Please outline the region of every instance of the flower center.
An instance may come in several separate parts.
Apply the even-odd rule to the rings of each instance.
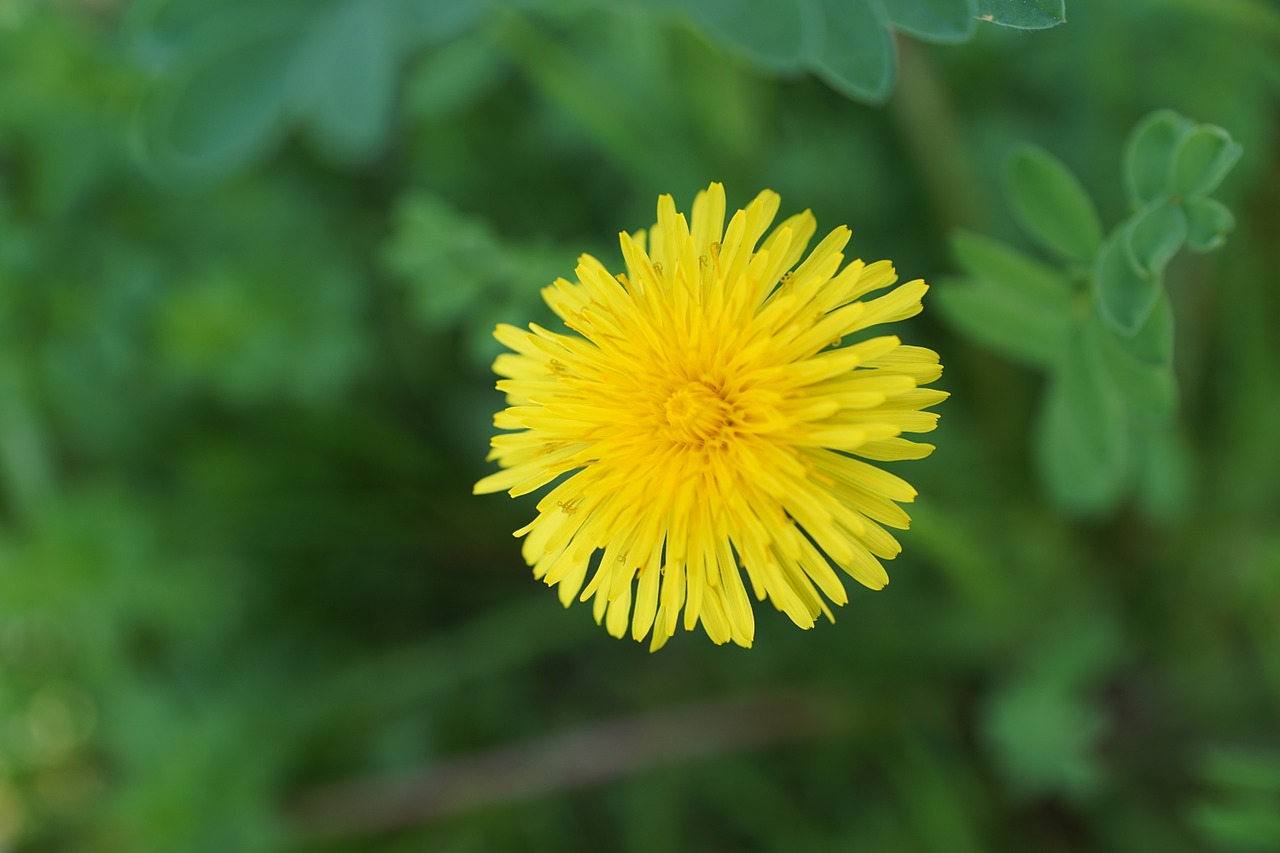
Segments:
[[[733,418],[733,408],[716,389],[701,381],[691,381],[676,390],[664,404],[665,415],[672,439],[678,442],[697,445],[718,444],[724,430]]]

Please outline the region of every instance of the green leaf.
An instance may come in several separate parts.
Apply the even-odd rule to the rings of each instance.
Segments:
[[[676,8],[683,8],[707,31],[731,49],[743,54],[762,67],[775,71],[795,70],[811,42],[818,23],[809,4],[771,0],[694,0],[685,4],[676,4]],[[862,5],[865,0],[850,0],[851,5]]]
[[[1020,29],[1041,29],[1053,27],[1065,22],[1065,0],[978,0],[978,17],[982,20],[1003,26]]]
[[[1200,253],[1208,252],[1217,249],[1225,243],[1226,237],[1235,227],[1235,219],[1231,211],[1218,201],[1202,197],[1194,197],[1183,200],[1188,225],[1187,242],[1190,249]]]
[[[891,26],[897,31],[925,40],[943,43],[952,43],[966,41],[971,37],[976,27],[977,4],[975,0],[880,0]]]
[[[1195,127],[1192,121],[1171,110],[1163,109],[1151,113],[1138,123],[1126,141],[1124,156],[1124,180],[1130,202],[1135,207],[1169,196],[1172,192],[1175,154],[1182,140]]]
[[[1173,192],[1180,196],[1193,196],[1204,195],[1215,190],[1241,156],[1243,149],[1221,128],[1210,125],[1199,125],[1182,137],[1174,155],[1173,180]]]
[[[1110,236],[1097,256],[1093,271],[1095,299],[1101,315],[1113,329],[1125,336],[1134,336],[1147,320],[1162,291],[1160,278],[1156,275],[1139,276],[1130,258],[1126,243],[1127,228],[1123,225]]]
[[[1174,321],[1171,303],[1166,292],[1160,290],[1154,306],[1144,325],[1131,337],[1120,336],[1116,339],[1127,354],[1142,363],[1157,366],[1167,366],[1172,363],[1174,338]]]
[[[970,281],[955,280],[938,286],[932,296],[935,306],[960,330],[978,342],[1026,363],[1042,366],[1052,363],[1060,351],[1069,320],[1066,310],[1055,312],[1043,305],[1028,300],[1010,297],[1008,291],[989,281],[977,279]]]
[[[694,0],[688,4],[670,0],[649,0],[646,5],[683,11],[716,39],[770,72],[785,73],[801,66],[810,69],[833,88],[852,99],[877,104],[885,101],[894,85],[897,69],[893,30],[925,40],[948,43],[970,40],[979,18],[1023,29],[1050,27],[1063,21],[1063,0]]]
[[[1015,151],[1008,162],[1007,175],[1008,189],[1014,213],[1026,231],[1048,249],[1069,259],[1087,261],[1092,259],[1102,240],[1101,223],[1091,200],[1078,180],[1061,161],[1045,150],[1035,146],[1023,146]]]
[[[1050,383],[1048,395],[1039,419],[1036,437],[1036,459],[1049,494],[1056,504],[1066,511],[1078,514],[1091,514],[1104,512],[1114,507],[1128,484],[1130,476],[1129,431],[1122,396],[1104,365],[1092,329],[1085,323],[1074,327]]]
[[[289,82],[298,35],[274,20],[237,19],[204,48],[193,51],[173,81],[160,94],[150,117],[148,137],[153,157],[160,167],[200,176],[227,173],[264,152],[282,131],[288,112]]]
[[[961,268],[975,277],[987,279],[1028,299],[1053,303],[1054,307],[1065,307],[1072,294],[1072,286],[1058,271],[1001,242],[971,232],[957,231],[952,235],[951,249]]]
[[[350,159],[365,159],[381,144],[391,119],[395,80],[394,24],[387,17],[385,4],[371,0],[348,0],[330,8],[320,16],[310,38],[298,56],[295,73],[302,86],[297,95],[297,107],[307,113],[312,127],[325,147],[339,157]]]
[[[1145,514],[1156,522],[1171,523],[1186,516],[1192,505],[1195,458],[1184,436],[1179,433],[1174,423],[1148,429],[1139,442],[1139,476],[1137,498]]]
[[[1187,237],[1187,219],[1182,209],[1167,201],[1150,204],[1137,213],[1126,226],[1121,226],[1127,257],[1135,272],[1142,277],[1154,277],[1158,279],[1168,262],[1179,249]]]
[[[852,98],[879,104],[886,99],[895,82],[896,70],[894,46],[884,21],[869,0],[816,0],[816,6],[821,12],[824,23],[815,53],[811,59],[812,68],[821,78],[838,91]]]
[[[410,306],[425,328],[435,330],[456,324],[481,300],[488,301],[486,291],[494,279],[495,265],[503,250],[494,234],[483,222],[464,215],[434,196],[415,193],[402,200],[397,210],[393,234],[383,248],[382,259],[386,267],[410,287]]]
[[[1062,690],[1053,680],[1040,677],[1023,677],[1003,686],[985,705],[981,735],[1011,787],[1023,796],[1080,795],[1096,789],[1103,778],[1096,754],[1096,743],[1105,731],[1106,719],[1099,709],[1080,695]]]
[[[1165,421],[1175,412],[1178,396],[1178,389],[1170,360],[1155,362],[1139,357],[1126,346],[1129,340],[1121,337],[1097,315],[1097,311],[1092,311],[1087,321],[1094,327],[1090,332],[1113,382],[1129,404],[1156,421]]]
[[[952,239],[952,250],[959,264],[969,275],[969,281],[940,285],[933,297],[943,313],[964,332],[975,339],[1010,356],[1031,364],[1044,365],[1051,363],[1060,353],[1070,321],[1072,293],[1069,283],[1055,271],[999,242],[965,232],[957,232]]]

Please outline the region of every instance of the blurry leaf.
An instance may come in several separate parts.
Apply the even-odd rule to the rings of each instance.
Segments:
[[[1140,456],[1137,499],[1147,518],[1166,524],[1171,524],[1186,517],[1193,504],[1194,492],[1195,457],[1185,437],[1175,424],[1148,428],[1137,442]]]
[[[1147,205],[1132,218],[1127,225],[1121,226],[1128,258],[1135,272],[1143,278],[1151,277],[1158,281],[1167,263],[1177,252],[1187,236],[1187,219],[1181,208],[1167,201],[1162,201]]]
[[[5,506],[19,516],[29,516],[45,507],[54,494],[54,471],[46,434],[40,418],[32,405],[33,401],[18,362],[10,356],[0,361],[0,486]]]
[[[1229,209],[1216,200],[1202,197],[1186,198],[1183,203],[1188,223],[1187,243],[1193,251],[1204,253],[1217,249],[1225,243],[1226,237],[1235,227],[1235,218]]]
[[[1043,305],[1013,296],[999,286],[987,280],[976,279],[971,281],[953,280],[942,284],[932,296],[934,303],[950,321],[969,337],[980,343],[1025,363],[1041,366],[1051,364],[1061,348],[1071,316],[1066,310],[1056,312]]]
[[[1275,751],[1259,750],[1240,747],[1217,747],[1208,751],[1203,758],[1200,773],[1204,781],[1218,788],[1235,792],[1247,792],[1280,795],[1280,754]]]
[[[434,45],[442,44],[465,34],[475,27],[489,10],[491,0],[400,0],[383,0],[388,12],[396,24],[395,29],[406,42],[405,47],[417,46],[418,42]]]
[[[246,17],[202,52],[196,51],[176,78],[160,95],[152,117],[151,136],[152,151],[161,166],[201,175],[229,172],[264,152],[281,132],[288,111],[289,81],[298,34],[274,20]]]
[[[1036,458],[1045,483],[1054,502],[1069,513],[1087,514],[1104,511],[1114,506],[1128,482],[1130,473],[1127,424],[1122,397],[1102,362],[1094,332],[1087,323],[1075,327],[1049,384],[1048,395],[1040,415],[1036,439]]]
[[[442,328],[457,322],[485,291],[492,273],[492,260],[500,250],[495,237],[481,222],[460,213],[433,196],[418,193],[402,201],[396,212],[397,221],[392,237],[384,248],[383,259],[389,269],[413,285],[413,305],[419,318],[427,328]]]
[[[1175,152],[1172,190],[1178,196],[1199,196],[1214,191],[1239,159],[1243,149],[1221,128],[1210,125],[1199,125],[1182,137]]]
[[[1074,327],[1075,334],[1070,336],[1055,374],[1055,382],[1060,388],[1065,401],[1070,405],[1078,433],[1095,456],[1110,465],[1119,466],[1126,452],[1125,418],[1119,390],[1105,369],[1099,338],[1103,330],[1100,325],[1086,320]]]
[[[957,231],[952,235],[951,246],[952,252],[961,268],[974,277],[985,279],[997,284],[1004,290],[1028,300],[1045,304],[1055,309],[1066,308],[1073,292],[1071,286],[1059,272],[1003,243],[971,232]]]
[[[1065,22],[1065,0],[978,0],[977,7],[980,19],[1003,26],[1021,29],[1040,29],[1052,27]]]
[[[764,68],[776,71],[786,71],[797,67],[811,40],[817,23],[809,4],[782,0],[692,0],[681,5],[698,22],[721,41],[749,57]],[[862,5],[866,0],[846,0],[846,5]]]
[[[140,680],[120,691],[115,711],[134,725],[112,725],[115,753],[127,757],[119,771],[134,781],[112,798],[110,816],[118,831],[126,827],[134,849],[186,849],[201,853],[228,850],[262,853],[280,849],[284,830],[270,804],[285,742],[271,735],[265,708],[246,715],[244,706],[264,701],[220,695],[195,704]],[[217,799],[219,809],[201,809],[196,804],[205,797]],[[244,744],[253,742],[256,748],[245,750]]]
[[[825,22],[812,62],[816,73],[836,90],[852,98],[880,104],[887,98],[894,84],[896,73],[895,55],[892,40],[879,11],[869,0],[815,0]]]
[[[1172,416],[1176,407],[1178,391],[1171,363],[1167,361],[1154,363],[1137,357],[1125,347],[1125,341],[1093,311],[1087,321],[1093,326],[1093,338],[1098,341],[1100,354],[1116,386],[1131,405],[1157,420],[1164,420]]]
[[[1272,799],[1261,799],[1227,803],[1205,803],[1192,810],[1190,816],[1191,822],[1203,837],[1217,849],[1241,853],[1270,853],[1280,847],[1280,811]]]
[[[181,386],[209,389],[228,402],[247,406],[269,398],[316,405],[342,390],[356,373],[362,359],[362,339],[358,334],[360,292],[348,274],[338,269],[327,270],[310,280],[260,279],[264,274],[242,269],[211,271],[195,282],[172,288],[157,312],[156,329],[165,372]]]
[[[1085,261],[1092,259],[1102,239],[1102,228],[1092,202],[1079,181],[1062,162],[1045,150],[1034,146],[1022,146],[1009,159],[1008,182],[1013,211],[1026,231],[1050,250],[1071,259]]]
[[[1162,289],[1157,296],[1155,304],[1147,320],[1139,330],[1132,337],[1120,336],[1114,339],[1127,354],[1141,363],[1164,367],[1171,365],[1173,356],[1174,332],[1174,320],[1171,303],[1166,292]]]
[[[1029,647],[1020,651],[1014,674],[986,703],[982,721],[982,734],[1008,781],[1021,796],[1067,795],[1089,794],[1102,780],[1096,754],[1098,738],[1104,733],[1107,721],[1102,710],[1087,698],[1118,664],[1126,648],[1116,618],[1092,602],[1069,609],[1060,605],[1053,616],[1039,628]]]
[[[1127,242],[1129,228],[1122,225],[1107,239],[1097,257],[1094,267],[1095,296],[1102,317],[1121,335],[1132,337],[1145,323],[1162,291],[1161,281],[1158,275],[1139,276],[1131,260]]]
[[[1106,728],[1105,718],[1097,708],[1077,695],[1063,691],[1051,681],[1046,682],[1033,679],[1016,680],[1003,688],[988,701],[983,720],[983,736],[1008,781],[1022,797],[1053,795],[1080,796],[1097,788],[1103,777],[1095,756],[1095,744]]]
[[[505,69],[502,59],[487,40],[479,38],[460,38],[428,54],[409,78],[405,99],[407,111],[413,115],[428,121],[440,121],[457,114],[489,93],[501,82]]]
[[[964,41],[972,37],[978,18],[1024,29],[1049,27],[1063,21],[1062,0],[698,0],[684,5],[671,0],[658,0],[658,5],[685,10],[718,40],[775,74],[806,66],[839,92],[856,100],[877,104],[885,101],[894,86],[897,71],[892,29],[929,41],[949,43]]]
[[[955,762],[940,760],[936,744],[927,743],[916,734],[907,736],[899,754],[887,763],[886,774],[904,808],[914,836],[922,843],[905,848],[926,853],[981,853],[988,848],[983,839],[982,821],[975,813],[973,803],[980,795],[977,789],[980,784],[970,768]],[[800,846],[781,843],[777,849],[797,849],[820,850],[830,845],[818,844]],[[866,849],[859,843],[853,849]]]
[[[975,0],[880,0],[889,22],[896,31],[925,40],[944,43],[965,41],[972,36],[977,24],[977,8]]]
[[[365,158],[381,143],[390,120],[395,79],[394,23],[388,17],[386,4],[377,0],[342,0],[319,13],[292,69],[299,86],[295,96],[295,106],[306,114],[312,127],[329,150],[341,157]]]
[[[214,14],[192,17],[172,45],[178,69],[161,82],[148,122],[148,141],[157,166],[178,176],[206,178],[231,172],[266,152],[293,120],[309,124],[324,148],[342,159],[360,159],[369,156],[385,138],[394,102],[395,73],[402,51],[405,28],[400,25],[396,0],[335,0],[322,4],[284,0],[270,4],[226,3]]]
[[[394,232],[381,251],[382,264],[406,285],[414,318],[427,330],[434,332],[462,327],[464,352],[471,364],[489,364],[500,348],[491,333],[498,322],[523,323],[541,316],[540,288],[556,278],[563,260],[560,253],[501,242],[484,221],[462,213],[436,197],[425,193],[408,194],[397,207]]]
[[[952,239],[952,250],[959,264],[970,275],[970,280],[946,282],[936,290],[933,297],[940,310],[967,335],[1010,356],[1031,364],[1046,365],[1054,361],[1063,347],[1071,316],[1071,286],[1053,270],[998,242],[966,232],[957,232]]]
[[[1149,202],[1164,198],[1172,194],[1173,168],[1176,152],[1184,136],[1192,130],[1195,123],[1173,111],[1165,109],[1148,114],[1132,131],[1126,142],[1124,154],[1124,178],[1130,201],[1135,208]]]

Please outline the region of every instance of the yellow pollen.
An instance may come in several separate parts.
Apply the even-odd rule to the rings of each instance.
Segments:
[[[709,443],[716,444],[733,417],[733,408],[716,389],[701,381],[691,381],[676,390],[665,402],[664,409],[670,437],[676,442],[701,446]]]

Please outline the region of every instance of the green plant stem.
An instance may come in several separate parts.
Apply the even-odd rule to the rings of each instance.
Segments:
[[[984,193],[973,166],[974,158],[964,145],[964,137],[946,91],[932,67],[924,48],[911,40],[899,38],[900,74],[899,90],[889,105],[889,111],[910,150],[937,219],[937,226],[947,232],[959,226],[980,231],[991,220]]]

